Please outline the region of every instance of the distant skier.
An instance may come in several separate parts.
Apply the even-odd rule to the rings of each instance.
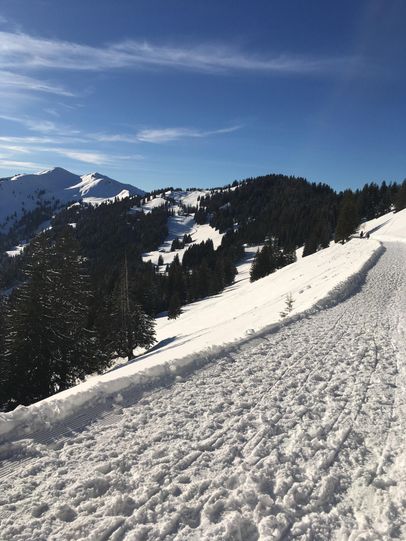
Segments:
[[[360,238],[363,238],[364,234],[364,233],[362,230],[360,233]]]
[[[370,234],[368,231],[366,234],[366,238],[369,239],[370,238]]]

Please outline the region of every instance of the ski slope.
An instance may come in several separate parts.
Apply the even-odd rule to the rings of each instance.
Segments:
[[[366,274],[353,284],[349,297],[324,309],[312,311],[278,329],[265,331],[214,354],[207,365],[203,359],[193,372],[165,378],[160,387],[131,387],[106,401],[81,410],[61,424],[21,438],[10,438],[0,447],[2,490],[0,498],[0,528],[2,540],[108,539],[113,540],[226,540],[263,541],[283,539],[406,539],[404,504],[406,496],[406,435],[404,424],[406,417],[406,368],[404,364],[406,329],[406,244],[386,241],[385,250]],[[351,241],[354,255],[369,241]],[[398,225],[406,216],[396,215]]]
[[[224,234],[215,229],[208,224],[197,224],[192,216],[183,214],[183,213],[178,205],[174,205],[170,208],[176,215],[168,217],[168,234],[163,244],[156,250],[143,254],[142,258],[145,262],[150,261],[157,266],[158,259],[161,255],[165,266],[173,261],[177,254],[181,262],[184,254],[191,245],[200,243],[211,239],[215,250],[221,245],[222,238]],[[191,235],[192,241],[183,248],[177,250],[171,251],[172,242],[176,239],[182,240],[185,234]]]

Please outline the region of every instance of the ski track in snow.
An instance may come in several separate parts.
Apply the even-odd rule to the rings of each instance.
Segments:
[[[368,274],[360,290],[344,302],[283,327],[280,331],[248,342],[186,377],[178,377],[173,384],[135,395],[129,391],[112,405],[109,413],[90,421],[93,412],[84,412],[85,426],[80,418],[66,423],[63,431],[40,434],[0,446],[0,540],[39,540],[207,540],[367,540],[406,539],[406,459],[405,454],[406,384],[404,307],[406,303],[406,245],[392,243]]]

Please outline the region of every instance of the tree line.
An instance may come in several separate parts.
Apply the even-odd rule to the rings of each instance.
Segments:
[[[132,197],[94,207],[81,203],[64,208],[51,219],[51,228],[35,237],[20,257],[0,259],[0,287],[12,290],[8,298],[0,298],[0,409],[10,409],[19,404],[29,404],[73,385],[90,374],[106,370],[116,355],[131,357],[136,347],[150,347],[155,341],[154,318],[159,315],[175,318],[179,316],[183,305],[219,293],[235,279],[236,263],[244,254],[244,244],[264,245],[253,261],[250,277],[254,281],[294,261],[296,248],[304,246],[304,256],[326,247],[331,240],[345,242],[361,222],[381,215],[392,209],[399,211],[406,207],[406,184],[367,184],[360,190],[337,193],[325,184],[309,183],[304,179],[279,175],[269,175],[240,182],[201,197],[194,212],[197,223],[209,223],[224,233],[220,247],[215,249],[211,240],[193,245],[189,236],[176,240],[172,249],[185,248],[182,260],[175,254],[172,263],[163,268],[162,258],[158,265],[143,261],[142,254],[157,249],[168,235],[167,223],[172,211],[165,205],[147,214],[139,210],[140,199]],[[25,217],[26,223],[35,224],[39,218],[35,215]]]

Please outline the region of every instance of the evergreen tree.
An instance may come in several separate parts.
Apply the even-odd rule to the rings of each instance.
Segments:
[[[125,257],[122,274],[116,296],[116,307],[113,328],[113,341],[116,350],[119,355],[125,356],[130,360],[133,355],[133,350],[138,347],[150,347],[155,341],[155,320],[143,310],[138,302],[134,302],[131,298],[130,293],[129,274],[127,256]]]
[[[359,224],[359,220],[356,203],[352,192],[347,192],[344,196],[340,207],[335,235],[335,242],[340,242],[344,243],[355,231]]]
[[[72,228],[68,227],[63,232],[54,246],[54,258],[48,274],[50,278],[49,293],[54,306],[58,308],[58,317],[54,317],[52,324],[51,342],[53,354],[53,368],[55,381],[60,391],[73,385],[87,374],[99,371],[106,367],[110,361],[109,351],[101,347],[97,340],[97,334],[88,326],[89,307],[91,300],[90,285],[88,276],[83,259],[80,254],[79,245],[74,237]]]
[[[278,245],[280,241],[275,240],[269,241],[264,245],[262,249],[257,252],[250,270],[250,281],[253,282],[268,275],[278,269],[279,269],[296,261],[296,253],[294,249],[281,249]]]
[[[181,313],[181,304],[179,294],[175,291],[171,296],[169,301],[168,312],[168,319],[176,319]]]
[[[7,364],[6,378],[8,391],[5,400],[6,409],[10,409],[19,404],[26,405],[49,396],[57,389],[53,386],[51,348],[50,340],[51,332],[50,326],[53,315],[52,302],[47,289],[48,283],[47,273],[51,266],[51,251],[48,245],[45,235],[41,235],[32,241],[30,248],[31,252],[30,258],[25,270],[27,281],[13,293],[10,303],[10,310],[8,315],[5,360]]]
[[[395,200],[395,211],[397,212],[406,208],[406,180],[404,180],[399,190]]]
[[[185,302],[187,297],[186,288],[186,283],[184,273],[181,265],[179,259],[178,255],[176,255],[173,260],[169,267],[168,273],[167,288],[167,298],[170,299],[175,292],[178,294],[181,305]]]
[[[30,248],[30,254],[26,268],[26,282],[16,290],[11,299],[9,312],[6,324],[7,328],[5,360],[7,364],[7,372],[6,376],[9,390],[6,399],[7,409],[19,404],[27,404],[47,397],[74,384],[86,375],[104,367],[108,361],[99,349],[94,333],[87,327],[89,290],[82,259],[79,254],[78,246],[69,227],[55,244],[46,234],[41,234],[32,241]]]
[[[266,253],[264,253],[263,249],[260,250],[258,249],[251,266],[250,273],[250,281],[253,282],[267,275],[268,259]]]
[[[8,393],[8,380],[7,376],[8,368],[6,363],[5,354],[5,347],[6,325],[6,302],[4,298],[0,295],[0,412],[2,409],[6,402]]]

